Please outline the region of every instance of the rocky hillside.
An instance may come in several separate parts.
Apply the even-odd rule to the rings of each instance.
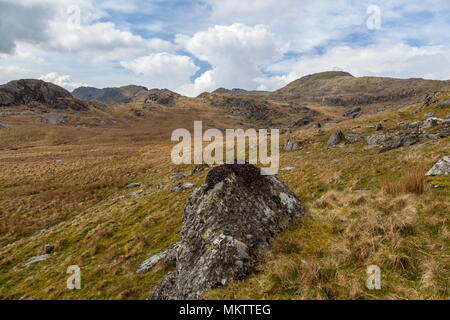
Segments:
[[[148,90],[146,87],[131,85],[114,88],[107,88],[101,89],[90,87],[82,87],[75,89],[72,93],[73,97],[83,100],[94,100],[103,102],[108,103],[128,103],[141,96],[146,94]]]
[[[12,81],[6,84],[0,86],[0,108],[5,107],[27,105],[30,107],[35,107],[37,103],[53,109],[70,109],[79,111],[88,109],[88,105],[77,99],[74,99],[68,91],[56,85],[41,80],[27,79],[23,80]]]

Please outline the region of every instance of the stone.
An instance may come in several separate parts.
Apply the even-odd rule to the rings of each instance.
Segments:
[[[423,138],[425,138],[422,132],[414,131],[410,132],[406,132],[402,134],[399,138],[395,140],[391,143],[382,147],[379,151],[379,153],[383,153],[388,151],[402,147],[409,146],[419,143]]]
[[[176,259],[177,251],[179,247],[180,243],[178,242],[169,247],[163,251],[147,259],[141,264],[136,272],[137,273],[143,273],[149,270],[155,266],[158,262],[162,261],[166,263],[177,260]]]
[[[43,255],[37,256],[30,259],[25,263],[24,264],[23,266],[26,267],[30,265],[35,264],[35,263],[47,260],[50,256],[49,254],[45,254]]]
[[[330,137],[327,143],[327,147],[330,148],[337,146],[337,145],[346,140],[346,138],[343,132],[341,131],[336,131],[338,132],[334,132]]]
[[[13,127],[11,125],[0,123],[0,129],[7,129]]]
[[[383,129],[383,125],[380,123],[378,123],[375,128],[375,131],[382,131]]]
[[[434,165],[426,174],[426,176],[433,176],[446,175],[450,174],[450,158],[449,156],[445,156]]]
[[[186,190],[194,188],[196,186],[193,184],[188,182],[184,182],[176,185],[172,187],[171,191],[174,192]]]
[[[208,174],[205,184],[195,190],[187,201],[183,218],[181,237],[176,256],[176,270],[168,274],[159,284],[154,287],[149,297],[150,300],[187,299],[200,299],[205,291],[245,278],[254,268],[264,253],[269,248],[272,238],[287,228],[292,221],[305,215],[305,209],[295,195],[280,181],[274,176],[261,176],[259,168],[249,164],[225,164],[211,170]]]
[[[70,117],[56,113],[50,112],[51,113],[46,113],[41,116],[38,120],[38,122],[43,123],[54,125],[57,125],[62,124],[68,121],[69,121]]]
[[[45,245],[39,250],[39,254],[42,255],[47,255],[53,253],[55,248],[53,245],[45,244],[47,245]]]
[[[362,111],[361,107],[357,106],[355,107],[354,107],[344,113],[343,116],[349,118],[354,119],[362,115]]]
[[[287,139],[286,138],[284,146],[284,150],[288,152],[294,151],[302,149],[301,145],[297,137],[291,137]]]
[[[132,189],[133,188],[137,188],[141,186],[141,183],[132,183],[128,185],[124,188]]]

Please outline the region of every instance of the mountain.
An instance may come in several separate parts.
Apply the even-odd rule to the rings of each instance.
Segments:
[[[415,101],[428,92],[433,91],[442,90],[450,88],[450,81],[427,80],[415,78],[409,79],[399,79],[383,77],[355,77],[348,72],[338,71],[330,71],[313,74],[303,77],[292,82],[280,89],[273,92],[263,91],[248,91],[240,89],[234,89],[230,90],[222,88],[215,90],[212,94],[224,94],[236,96],[251,96],[264,99],[269,99],[281,102],[298,103],[306,102],[313,103],[318,103],[324,106],[336,106],[351,107],[359,105],[384,104],[388,104],[397,101]],[[202,97],[208,95],[204,93]]]
[[[74,99],[70,93],[65,89],[54,84],[34,79],[24,79],[20,80],[16,80],[0,86],[0,107],[24,105],[30,105],[38,103],[54,109],[62,109],[85,110],[88,108],[87,104],[77,99]]]
[[[345,72],[325,72],[304,77],[294,81],[286,86],[274,92],[272,97],[288,101],[299,100],[317,102],[323,105],[338,106],[347,106],[364,105],[380,103],[390,103],[394,101],[406,100],[409,101],[416,100],[428,92],[450,88],[450,81],[443,81],[419,79],[415,78],[409,79],[400,79],[381,77],[354,77],[350,74]]]
[[[118,87],[114,88],[108,88],[100,89],[92,87],[82,87],[75,89],[72,93],[73,96],[79,99],[84,100],[95,100],[107,103],[128,103],[132,101],[136,98],[147,93],[148,89],[146,87],[133,85],[129,85],[127,86]]]

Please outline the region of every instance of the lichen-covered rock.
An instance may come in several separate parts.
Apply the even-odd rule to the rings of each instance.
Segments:
[[[336,131],[338,132],[334,132],[330,137],[327,143],[327,147],[330,148],[337,146],[337,145],[346,140],[346,138],[343,132],[341,131]]]
[[[428,176],[434,176],[445,175],[450,174],[450,157],[446,156],[437,162],[426,174]]]
[[[176,254],[179,247],[180,242],[177,242],[169,247],[163,251],[147,259],[141,264],[136,272],[138,273],[142,273],[149,270],[159,262],[162,261],[166,262],[175,261],[176,259]]]
[[[273,237],[282,231],[295,219],[305,215],[305,209],[295,195],[281,182],[275,176],[262,176],[258,168],[249,164],[229,164],[217,167],[210,171],[204,185],[196,189],[188,200],[185,209],[180,243],[177,250],[176,271],[169,274],[153,290],[149,298],[153,300],[178,299],[200,299],[205,291],[247,277],[263,253],[268,247]]]

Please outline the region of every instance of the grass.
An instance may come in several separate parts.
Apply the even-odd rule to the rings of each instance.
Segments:
[[[211,126],[227,128],[239,125],[234,118],[221,114],[219,109],[202,105],[196,100],[183,100],[169,111],[163,108],[138,119],[131,117],[126,106],[116,106],[104,114],[98,111],[79,117],[76,130],[72,124],[54,127],[36,124],[32,118],[11,117],[7,122],[15,127],[0,132],[0,299],[146,299],[151,288],[168,272],[174,268],[173,264],[161,264],[144,274],[135,274],[136,269],[142,261],[178,240],[183,210],[189,191],[171,193],[170,173],[177,168],[170,161],[171,144],[167,140],[174,128],[192,126],[193,119],[202,119]],[[371,116],[326,126],[327,136],[315,137],[314,130],[302,130],[295,133],[305,144],[303,150],[281,154],[281,167],[295,167],[293,171],[280,171],[279,176],[309,209],[307,217],[296,222],[277,238],[254,274],[245,279],[207,293],[206,298],[217,299],[448,299],[450,295],[448,282],[449,268],[448,243],[449,239],[450,177],[424,177],[424,171],[449,152],[450,144],[449,138],[438,140],[417,150],[408,147],[381,154],[373,150],[363,150],[364,143],[351,144],[341,148],[327,149],[324,144],[333,130],[347,131],[357,125],[375,124],[386,118],[386,130],[396,130],[403,116],[393,110]],[[377,292],[365,288],[367,266],[377,264],[382,269],[382,289]],[[67,267],[74,264],[80,265],[82,274],[82,291],[66,290]],[[22,264],[35,255],[46,244],[55,245],[55,251],[49,260],[24,268]],[[430,111],[442,117],[447,111],[431,106],[414,113],[418,106],[405,106],[401,111],[413,120]],[[104,116],[117,119],[117,125],[102,127],[92,125],[94,119]],[[207,175],[205,171],[181,181],[202,185]],[[127,189],[123,186],[137,181],[143,185],[135,189]],[[134,197],[129,193],[142,189],[143,193]],[[182,166],[187,174],[194,166]],[[362,128],[363,133],[370,134],[374,130]]]

